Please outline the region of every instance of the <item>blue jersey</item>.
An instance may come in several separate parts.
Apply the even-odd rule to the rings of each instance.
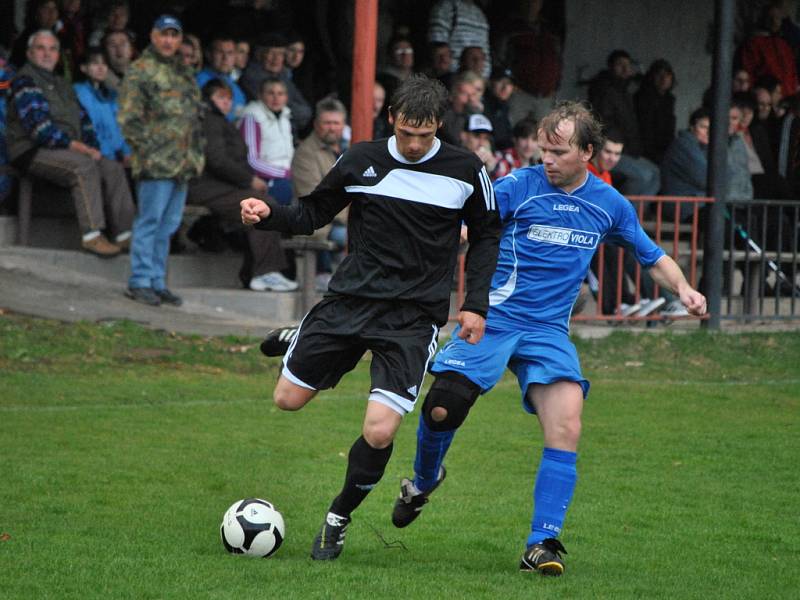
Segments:
[[[569,194],[549,183],[541,165],[517,170],[493,183],[497,205],[504,226],[497,265],[492,281],[487,326],[499,329],[532,329],[541,324],[553,325],[566,331],[572,308],[595,251],[601,242],[610,241],[632,250],[639,263],[649,268],[665,254],[641,228],[636,212],[630,202],[614,189],[590,173],[583,184]]]

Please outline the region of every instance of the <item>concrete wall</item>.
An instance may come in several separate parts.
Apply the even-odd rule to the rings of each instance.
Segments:
[[[581,79],[588,79],[604,68],[607,55],[615,48],[625,48],[645,72],[653,60],[664,57],[673,65],[678,83],[673,92],[677,98],[676,111],[678,128],[685,127],[692,110],[699,106],[705,89],[710,87],[712,74],[711,35],[714,13],[714,0],[606,0],[602,2],[591,0],[566,0],[567,21],[564,68],[561,88],[559,94],[561,98],[586,98],[587,86],[578,84]]]

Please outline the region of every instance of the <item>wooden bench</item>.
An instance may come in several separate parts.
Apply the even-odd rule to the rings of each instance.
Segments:
[[[338,248],[336,244],[328,240],[322,241],[303,236],[282,240],[280,245],[285,249],[291,249],[300,255],[301,272],[298,278],[301,283],[300,291],[301,301],[301,316],[306,315],[314,304],[316,296],[315,283],[317,260],[317,251],[332,251]]]

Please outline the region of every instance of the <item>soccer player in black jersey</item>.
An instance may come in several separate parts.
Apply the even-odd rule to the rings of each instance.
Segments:
[[[475,345],[483,335],[490,283],[497,256],[500,225],[490,180],[480,161],[472,153],[440,141],[435,135],[440,125],[447,93],[439,81],[413,75],[396,90],[389,111],[394,133],[390,138],[356,144],[340,158],[314,191],[292,207],[253,198],[241,202],[242,223],[260,228],[307,235],[328,223],[349,204],[348,255],[334,274],[325,297],[306,315],[283,360],[283,369],[274,391],[274,402],[283,410],[299,410],[321,390],[334,387],[345,373],[350,372],[368,349],[372,353],[371,386],[361,434],[350,449],[344,486],[332,503],[312,547],[312,559],[329,560],[340,556],[351,514],[381,478],[391,454],[394,437],[404,415],[413,410],[429,362],[436,349],[438,331],[448,318],[451,284],[456,263],[462,221],[468,226],[467,295],[457,317],[461,338]]]

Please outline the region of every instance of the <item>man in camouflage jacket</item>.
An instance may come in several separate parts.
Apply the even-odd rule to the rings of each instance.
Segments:
[[[137,183],[138,210],[133,229],[133,242],[131,246],[131,276],[129,280],[127,295],[137,301],[152,305],[164,303],[180,305],[182,300],[166,288],[166,264],[169,252],[170,236],[179,228],[186,197],[188,180],[201,174],[204,164],[201,97],[192,72],[182,64],[177,54],[182,38],[182,25],[175,17],[164,15],[157,19],[151,31],[151,44],[129,68],[120,91],[118,119],[125,138],[132,149],[132,171]]]

